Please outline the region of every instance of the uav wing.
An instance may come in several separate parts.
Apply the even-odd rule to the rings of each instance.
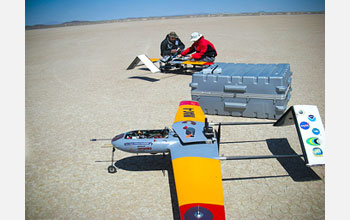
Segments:
[[[176,58],[171,61],[173,65],[174,64],[182,64],[180,65],[188,64],[200,66],[209,65],[215,64],[212,62],[199,61],[193,60],[185,60],[180,58]]]
[[[199,65],[199,66],[206,65],[211,65],[215,63],[211,62],[199,61],[194,61],[188,60],[183,62],[180,64],[184,64]]]
[[[223,191],[220,160],[218,160],[218,147],[216,142],[208,142],[203,133],[205,115],[197,102],[188,101],[181,102],[177,112],[173,126],[174,130],[179,137],[180,142],[170,148],[174,176],[180,213],[182,220],[187,219],[225,219]]]
[[[150,62],[154,62],[152,63],[162,60],[160,58],[148,58],[152,61]]]
[[[180,102],[178,110],[175,117],[174,123],[176,123],[182,121],[186,121],[203,122],[204,124],[205,119],[205,115],[200,106],[198,102],[192,101],[183,101],[181,102]]]

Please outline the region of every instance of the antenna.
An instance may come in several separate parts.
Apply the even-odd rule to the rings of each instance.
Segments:
[[[221,123],[218,123],[218,130],[216,131],[216,135],[218,147],[218,151],[219,153],[220,145],[221,131]]]

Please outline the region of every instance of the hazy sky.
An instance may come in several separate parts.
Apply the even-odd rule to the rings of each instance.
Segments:
[[[264,11],[268,12],[287,11],[325,11],[325,0],[175,0],[171,1],[161,0],[148,0],[144,1],[140,0],[25,0],[25,25],[46,24],[55,24],[69,21],[78,20],[90,21],[118,19],[132,17],[164,16],[175,15],[195,14],[200,13],[230,13],[253,12]]]

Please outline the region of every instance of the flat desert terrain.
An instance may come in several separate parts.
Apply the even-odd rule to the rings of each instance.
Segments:
[[[160,43],[170,31],[175,31],[188,48],[191,43],[189,39],[192,32],[198,31],[214,44],[218,52],[216,62],[253,63],[289,63],[293,73],[291,98],[287,106],[302,104],[317,105],[325,126],[325,14],[309,15],[282,15],[211,17],[125,22],[31,30],[25,31],[25,92],[26,117],[25,158],[25,219],[134,219],[179,219],[174,181],[169,155],[138,155],[117,151],[115,157],[119,169],[115,175],[106,172],[111,160],[111,149],[100,147],[111,142],[90,142],[90,138],[111,138],[118,134],[132,130],[171,127],[180,101],[191,99],[191,75],[182,75],[158,73],[154,74],[141,67],[126,71],[127,67],[138,54],[146,54],[150,57],[160,57]],[[317,220],[325,218],[325,167],[305,168],[302,158],[280,160],[221,161],[226,219],[310,219]],[[274,128],[270,125],[223,127],[220,153],[226,156],[241,155],[264,155],[284,151],[301,153],[298,137],[294,126]],[[263,119],[217,116],[209,115],[208,120],[214,122],[269,121]]]

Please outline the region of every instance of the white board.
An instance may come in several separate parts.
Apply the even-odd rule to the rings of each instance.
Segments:
[[[294,110],[297,122],[297,129],[299,129],[301,140],[303,143],[305,152],[307,156],[307,166],[321,165],[325,165],[325,154],[326,140],[324,128],[317,106],[311,105],[295,105]]]
[[[325,165],[325,161],[326,139],[324,127],[318,110],[317,106],[311,105],[296,105],[289,108],[273,126],[282,126],[295,124],[299,138],[300,144],[303,151],[305,161],[307,166]]]
[[[153,73],[160,72],[159,68],[144,54],[140,55],[138,55],[129,66],[127,69],[127,70],[135,68],[136,66],[140,61],[145,64],[148,69]]]

